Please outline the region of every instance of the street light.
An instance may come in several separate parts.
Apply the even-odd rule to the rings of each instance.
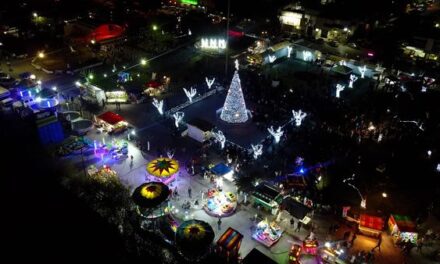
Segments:
[[[382,195],[383,198],[387,198],[388,196],[386,192],[383,192]]]
[[[145,59],[141,59],[140,64],[144,66],[147,64],[147,60]]]
[[[157,25],[153,25],[152,27],[155,32],[158,28]]]
[[[53,91],[57,91],[57,87],[55,86],[53,86],[52,89]]]
[[[39,17],[38,16],[38,15],[35,11],[33,14],[34,19],[35,18]]]
[[[42,51],[41,50],[38,54],[39,59],[40,58],[44,58],[45,56],[44,52]]]

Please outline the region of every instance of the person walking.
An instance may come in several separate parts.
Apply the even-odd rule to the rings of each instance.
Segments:
[[[221,222],[221,217],[219,217],[217,224],[218,222],[218,230],[221,230],[221,226],[222,220]]]
[[[296,232],[300,232],[301,227],[302,225],[300,221],[298,221],[297,226],[295,230]]]
[[[295,222],[294,218],[292,217],[290,220],[291,227],[294,228]]]
[[[371,249],[373,250],[371,251],[374,251],[377,247],[380,253],[381,251],[380,247],[381,249],[382,238],[382,234],[380,234],[378,238],[378,241],[375,247]]]
[[[353,233],[350,243],[350,247],[352,247],[354,243],[354,241],[355,241],[357,237],[356,233]]]
[[[191,187],[188,187],[188,194],[189,198],[191,198],[191,194],[192,192]]]

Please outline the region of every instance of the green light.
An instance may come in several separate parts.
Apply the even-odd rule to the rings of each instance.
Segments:
[[[181,0],[182,5],[183,4],[194,5],[198,5],[198,0]]]

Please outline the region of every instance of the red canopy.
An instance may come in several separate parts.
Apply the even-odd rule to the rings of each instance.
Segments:
[[[88,37],[89,38],[94,40],[98,42],[105,40],[119,37],[124,33],[125,29],[125,28],[119,25],[115,24],[104,24],[99,26],[92,31]]]
[[[98,116],[98,118],[104,121],[109,124],[114,125],[122,121],[124,121],[124,118],[123,118],[119,115],[113,112],[109,111]]]
[[[151,81],[149,82],[148,82],[144,85],[147,87],[157,88],[157,87],[161,86],[161,83],[155,81]]]
[[[384,226],[384,221],[381,217],[373,216],[365,214],[361,214],[360,216],[360,220],[359,224],[360,226],[369,228],[377,230],[382,230]]]

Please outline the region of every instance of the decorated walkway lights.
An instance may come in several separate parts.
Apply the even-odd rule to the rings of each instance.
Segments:
[[[283,131],[281,126],[279,126],[277,130],[274,130],[273,126],[272,125],[269,129],[268,127],[268,132],[274,137],[275,141],[275,143],[279,143],[282,136],[283,136],[284,132],[285,131]]]
[[[309,51],[302,51],[303,59],[305,61],[310,61],[312,58],[312,53]]]
[[[183,120],[184,114],[184,112],[177,112],[173,114],[173,117],[175,121],[175,125],[177,129],[179,127],[179,123]]]
[[[205,77],[205,80],[209,90],[210,89],[211,89],[212,86],[215,81],[215,78],[214,78],[210,80],[209,81],[208,77]]]
[[[263,151],[262,148],[263,150],[263,145],[261,144],[253,145],[252,143],[251,146],[253,154],[254,159],[258,159],[258,157],[262,155]]]
[[[364,78],[366,70],[366,65],[365,65],[362,67],[358,66],[358,69],[361,74],[361,78]]]
[[[291,57],[291,53],[293,48],[289,46],[288,45],[287,50],[288,54],[287,52],[287,58],[290,58]]]
[[[155,98],[153,98],[153,103],[152,103],[157,109],[160,115],[163,115],[163,100],[160,100],[160,101]]]
[[[192,87],[191,86],[190,90],[188,90],[185,88],[183,88],[184,91],[189,100],[190,103],[192,103],[192,100],[195,95],[196,95],[197,91],[197,90]]]
[[[213,132],[213,134],[215,138],[220,144],[221,149],[224,149],[226,140],[225,136],[222,131],[219,130],[218,132]]]
[[[302,121],[307,115],[307,113],[303,112],[302,112],[301,108],[299,111],[292,110],[293,118],[295,121],[297,127],[301,126]]]
[[[347,87],[352,88],[353,88],[353,86],[354,82],[359,78],[355,75],[353,74],[350,75],[349,86]]]

